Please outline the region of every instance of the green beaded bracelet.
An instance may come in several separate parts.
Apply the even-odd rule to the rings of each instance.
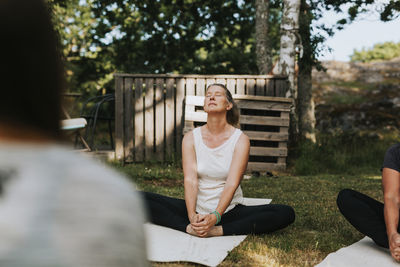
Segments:
[[[216,211],[214,211],[210,214],[214,214],[216,216],[217,220],[215,224],[216,226],[221,220],[221,216],[219,212],[215,210]]]

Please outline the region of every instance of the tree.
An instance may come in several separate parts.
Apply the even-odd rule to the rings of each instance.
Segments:
[[[256,12],[255,20],[256,46],[256,57],[258,72],[260,74],[268,74],[270,70],[272,64],[272,60],[271,49],[269,39],[269,7],[269,0],[255,0]]]
[[[316,123],[315,115],[314,102],[312,96],[312,69],[315,64],[315,48],[313,47],[313,43],[311,39],[311,22],[313,18],[310,7],[305,0],[301,0],[300,11],[299,33],[301,37],[302,54],[299,58],[298,64],[299,68],[298,75],[298,88],[297,111],[299,119],[299,133],[301,138],[316,143],[315,128],[315,121]]]
[[[103,88],[112,89],[112,73],[116,71],[138,73],[174,73],[225,74],[229,73],[248,74],[257,74],[254,31],[255,11],[253,2],[230,0],[173,0],[159,1],[141,0],[48,0],[53,11],[55,24],[62,42],[70,88],[75,91],[87,92],[92,94]],[[275,10],[270,18],[272,39],[272,51],[276,53],[277,22],[279,18]]]
[[[278,63],[273,73],[277,74],[288,75],[289,89],[286,94],[286,97],[290,97],[294,99],[293,106],[291,110],[291,134],[294,138],[298,132],[298,118],[296,112],[296,108],[297,90],[295,72],[296,50],[297,34],[299,22],[300,0],[283,0],[283,6],[281,28],[280,54]]]

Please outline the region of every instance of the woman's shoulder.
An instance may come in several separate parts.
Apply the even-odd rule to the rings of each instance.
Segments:
[[[190,132],[185,133],[182,141],[182,145],[184,146],[189,145],[193,145],[194,143],[194,137],[196,133],[199,130],[195,130],[200,128],[195,128],[189,131]]]
[[[400,172],[400,143],[393,145],[386,151],[382,168],[388,168],[393,169]]]
[[[244,132],[239,129],[237,129],[236,131],[235,129],[235,134],[237,134],[237,139],[235,147],[235,150],[238,147],[244,148],[246,149],[250,147],[250,142],[249,138]]]
[[[395,144],[388,148],[386,152],[386,156],[392,156],[399,157],[400,155],[400,143],[396,143],[398,144]]]

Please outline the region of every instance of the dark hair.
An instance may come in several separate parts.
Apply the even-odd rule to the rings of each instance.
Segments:
[[[237,105],[233,99],[231,92],[229,91],[225,85],[217,83],[213,83],[215,84],[211,84],[206,88],[206,92],[211,86],[217,86],[223,88],[225,92],[226,98],[232,105],[232,108],[229,110],[228,111],[226,115],[227,122],[231,125],[235,127],[239,127],[238,122],[239,124],[239,110],[237,106]]]
[[[63,70],[60,56],[58,39],[53,27],[48,8],[43,0],[1,0],[0,5],[0,34],[1,38],[0,47],[0,84],[1,88],[0,105],[0,122],[8,123],[37,130],[52,138],[60,138],[61,95],[64,84]]]

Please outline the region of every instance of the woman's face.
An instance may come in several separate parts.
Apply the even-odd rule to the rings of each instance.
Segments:
[[[204,104],[204,111],[208,113],[211,112],[225,112],[231,109],[232,108],[232,104],[228,101],[225,93],[225,89],[220,87],[221,86],[213,86],[209,87],[206,93]]]

